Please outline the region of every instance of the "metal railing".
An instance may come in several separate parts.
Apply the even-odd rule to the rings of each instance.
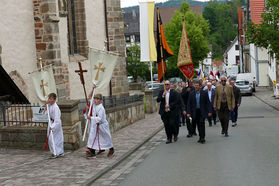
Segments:
[[[104,96],[103,99],[103,105],[105,108],[109,108],[118,106],[132,103],[139,101],[143,101],[143,96],[138,95],[135,95],[131,96],[127,96],[119,98],[118,98],[115,96]]]
[[[42,122],[34,121],[34,115],[32,109],[32,107],[39,107],[38,105],[22,104],[16,104],[0,103],[0,126],[14,126],[33,127],[45,127],[47,126],[47,122]]]
[[[163,88],[165,87],[158,87],[160,88],[153,89],[153,97],[157,97],[160,91],[165,89]]]

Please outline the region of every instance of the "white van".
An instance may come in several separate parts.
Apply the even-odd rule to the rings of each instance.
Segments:
[[[239,80],[244,80],[249,81],[249,84],[252,88],[254,93],[256,90],[256,77],[251,73],[240,73],[239,74],[238,73],[236,77],[236,81]]]

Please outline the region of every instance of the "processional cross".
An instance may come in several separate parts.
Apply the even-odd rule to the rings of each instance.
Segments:
[[[85,96],[87,105],[88,105],[88,100],[86,91],[85,86],[84,78],[83,73],[86,72],[87,72],[87,70],[83,70],[82,67],[81,62],[78,62],[79,66],[79,70],[75,70],[76,74],[77,72],[80,77],[80,80],[83,86]]]
[[[44,87],[46,87],[44,86],[48,87],[48,83],[47,81],[44,85],[44,80],[41,80],[41,84],[40,87],[43,91],[43,96],[46,97],[46,92]]]
[[[95,80],[98,80],[99,76],[100,69],[103,73],[105,71],[105,67],[101,68],[103,64],[104,63],[100,63],[99,61],[99,66],[94,65],[94,70],[98,70],[96,75]]]

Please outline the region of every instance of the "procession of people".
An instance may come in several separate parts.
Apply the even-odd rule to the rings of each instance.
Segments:
[[[160,102],[160,106],[159,113],[164,125],[167,138],[166,143],[167,144],[177,141],[178,137],[179,127],[186,125],[188,133],[187,138],[199,135],[198,143],[204,144],[206,141],[205,122],[207,119],[209,127],[217,124],[217,121],[220,121],[221,127],[221,134],[225,137],[229,137],[229,120],[232,119],[232,127],[237,126],[238,108],[241,103],[241,98],[240,89],[234,85],[234,80],[222,75],[219,80],[218,76],[215,78],[209,77],[190,80],[186,82],[172,83],[168,80],[164,81],[164,90],[160,91],[157,98],[157,102]]]

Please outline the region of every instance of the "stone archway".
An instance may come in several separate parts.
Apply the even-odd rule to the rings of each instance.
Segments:
[[[9,74],[9,75],[13,81],[14,81],[17,86],[26,97],[28,97],[27,86],[24,80],[19,73],[15,70],[13,72],[12,70]]]

